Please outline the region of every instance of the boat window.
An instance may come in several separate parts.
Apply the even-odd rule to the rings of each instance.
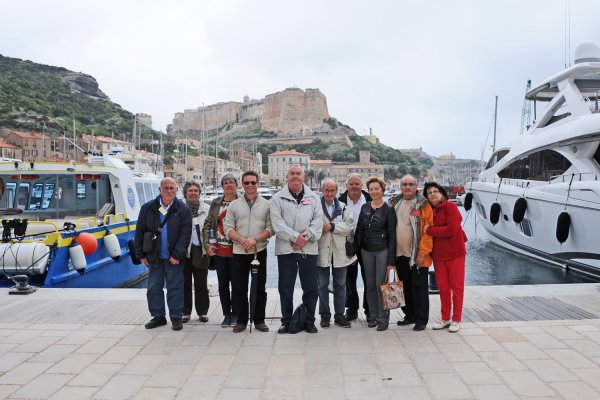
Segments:
[[[49,206],[52,199],[54,195],[55,184],[53,183],[46,183],[45,186],[43,197],[42,205],[42,209],[47,209]]]
[[[151,183],[147,182],[144,183],[145,196],[148,200],[152,199],[154,196],[153,197],[152,187]]]
[[[85,181],[81,182],[77,182],[76,185],[76,198],[81,200],[86,198],[86,185]]]
[[[33,185],[33,186],[31,197],[29,205],[28,210],[37,210],[41,209],[42,204],[43,184],[44,183],[37,183]]]
[[[600,166],[600,146],[599,144],[594,154],[593,158],[596,163]]]
[[[478,203],[477,204],[478,208],[480,217],[483,219],[487,219],[486,213],[485,209],[482,204]]]
[[[571,162],[559,153],[553,150],[544,150],[530,154],[523,158],[512,163],[499,172],[498,175],[503,178],[514,179],[534,180],[541,181],[549,181],[552,177],[562,175],[571,166]]]
[[[527,236],[530,237],[534,236],[533,235],[531,224],[529,220],[530,219],[524,218],[521,223],[520,225],[522,233]]]
[[[8,182],[7,184],[6,182],[6,187],[4,197],[4,201],[2,204],[3,208],[13,208],[15,199],[16,183],[12,182]]]
[[[16,208],[20,209],[21,210],[26,210],[29,199],[30,187],[30,183],[21,182],[19,186],[19,188],[17,196],[17,201]]]
[[[491,157],[486,166],[485,169],[489,169],[493,166],[505,156],[511,150],[507,149],[500,149],[495,152]]]
[[[143,184],[139,182],[136,182],[135,184],[137,193],[140,200],[140,204],[145,204],[146,201],[144,191]]]
[[[159,184],[155,183],[152,183],[152,194],[153,192],[152,198],[153,198],[157,197],[160,193],[159,188]]]

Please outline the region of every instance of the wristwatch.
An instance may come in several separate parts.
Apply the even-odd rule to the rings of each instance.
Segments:
[[[259,241],[259,236],[256,236],[252,239],[254,239],[257,244],[260,240]]]

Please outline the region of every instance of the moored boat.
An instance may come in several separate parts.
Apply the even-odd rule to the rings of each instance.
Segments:
[[[600,249],[597,238],[597,230],[600,224],[600,49],[596,43],[585,42],[576,49],[574,65],[544,81],[527,92],[526,99],[532,101],[536,114],[534,122],[526,134],[513,144],[497,149],[478,178],[466,184],[465,208],[473,207],[494,242],[517,252],[568,268],[595,275],[600,274]],[[538,108],[544,104],[546,109],[538,113]]]
[[[137,218],[141,205],[158,195],[159,179],[156,175],[132,171],[123,161],[115,157],[90,155],[86,163],[42,162],[38,163],[17,161],[0,162],[0,212],[2,216],[2,242],[0,246],[0,286],[11,286],[15,275],[26,275],[35,286],[65,288],[104,288],[129,286],[144,278],[148,274],[144,264],[135,264],[130,255],[128,243],[134,237]]]

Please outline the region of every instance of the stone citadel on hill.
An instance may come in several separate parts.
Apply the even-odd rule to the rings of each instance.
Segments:
[[[289,88],[282,91],[267,95],[264,99],[255,100],[245,96],[243,102],[227,102],[191,109],[176,113],[169,131],[174,133],[186,131],[194,131],[219,129],[225,125],[242,124],[253,125],[253,129],[275,133],[280,137],[305,136],[313,135],[313,133],[331,129],[337,127],[325,121],[331,120],[328,112],[326,96],[318,89],[309,89]]]

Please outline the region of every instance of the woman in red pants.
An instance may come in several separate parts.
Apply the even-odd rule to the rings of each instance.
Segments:
[[[434,210],[433,226],[425,225],[424,232],[433,237],[433,245],[432,256],[437,284],[440,292],[441,308],[441,322],[433,326],[434,331],[449,327],[450,333],[459,331],[462,314],[464,291],[466,250],[465,246],[466,236],[461,226],[462,217],[456,205],[447,200],[447,192],[442,186],[435,182],[425,183],[423,190]]]

